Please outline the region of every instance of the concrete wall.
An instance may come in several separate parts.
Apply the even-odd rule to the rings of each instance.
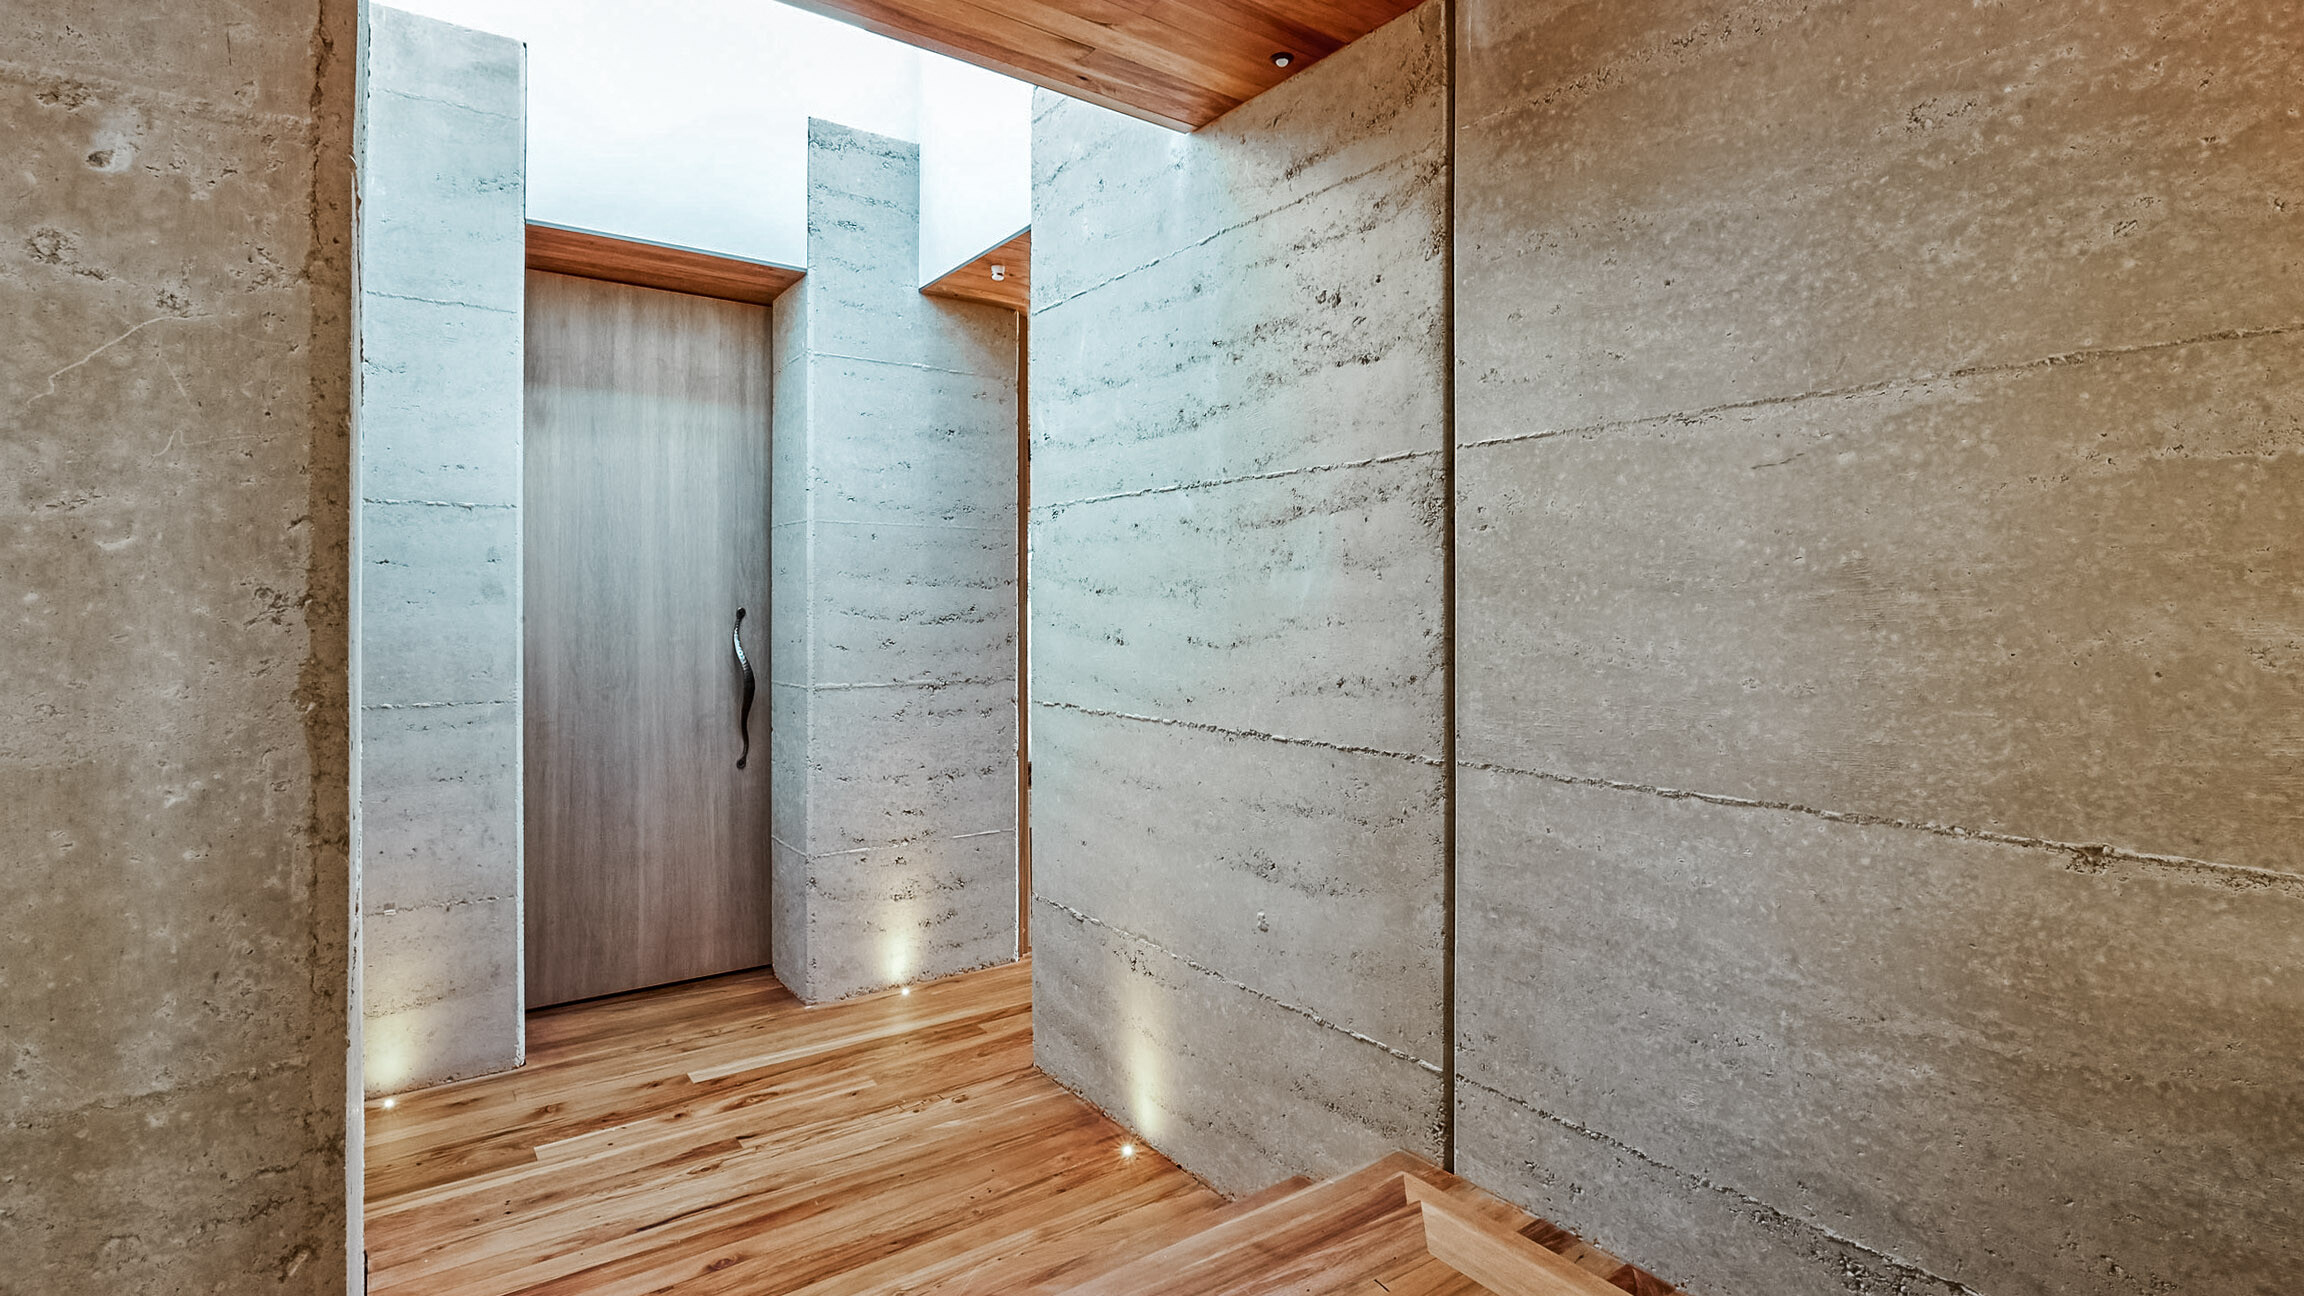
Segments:
[[[1036,107],[1031,538],[1036,1049],[1041,1066],[1226,1191],[1350,1167],[1395,1148],[1440,1153],[1444,682],[1442,664],[1445,149],[1443,26],[1433,3],[1191,137],[1043,93]]]
[[[1461,665],[1459,1167],[1701,1294],[2286,1292],[2304,1258],[2304,858],[2304,124],[2296,92],[2304,35],[2280,6],[2223,2],[2066,6],[1671,3],[1606,7],[1468,0],[1461,19],[1458,271]]]
[[[769,659],[774,833],[774,965],[781,981],[805,998],[820,1001],[1006,961],[1016,956],[1016,477],[1018,316],[1008,310],[925,297],[917,291],[919,179],[917,146],[816,120],[809,125],[807,277],[773,307],[772,600]]]
[[[366,1091],[382,1094],[507,1069],[522,1060],[521,907],[520,523],[522,419],[524,49],[517,42],[379,6],[372,7],[361,206],[362,389],[360,415],[361,712],[360,778]]]
[[[138,1291],[341,1292],[346,1282],[351,896],[349,838],[353,133],[357,8],[350,3],[249,0],[130,6],[15,0],[0,9],[0,128],[11,177],[0,189],[0,831],[0,1292],[49,1295]]]

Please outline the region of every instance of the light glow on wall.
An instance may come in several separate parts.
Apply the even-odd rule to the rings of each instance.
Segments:
[[[1148,1142],[1158,1144],[1164,1135],[1165,1089],[1167,1055],[1161,1041],[1167,1035],[1163,1000],[1149,979],[1130,975],[1121,989],[1122,1009],[1116,1026],[1124,1033],[1124,1051],[1128,1092],[1127,1124]]]
[[[919,965],[913,937],[916,925],[908,921],[909,916],[902,904],[892,905],[887,919],[889,927],[883,950],[883,958],[889,984],[903,985],[911,979]]]
[[[362,1080],[365,1091],[371,1097],[407,1088],[414,1082],[419,1055],[413,1037],[417,1025],[404,1013],[384,1018],[371,1018],[364,1023],[362,1043],[364,1051]]]

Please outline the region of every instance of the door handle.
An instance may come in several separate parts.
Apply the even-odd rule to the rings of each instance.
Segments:
[[[754,703],[756,688],[755,674],[741,639],[741,630],[748,610],[740,607],[736,612],[731,638],[735,661],[743,673],[743,690],[739,719],[739,731],[742,747],[736,766],[740,770],[746,769],[749,752],[749,716]]]

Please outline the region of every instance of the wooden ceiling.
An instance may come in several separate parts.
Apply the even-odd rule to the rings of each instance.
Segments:
[[[950,272],[921,290],[927,294],[985,303],[1026,313],[1030,312],[1030,279],[1029,270],[1031,234],[1029,228],[1014,238]]]
[[[797,6],[1141,118],[1184,130],[1195,130],[1414,7],[1420,0],[788,0]],[[1287,55],[1287,67],[1276,66],[1275,55]]]

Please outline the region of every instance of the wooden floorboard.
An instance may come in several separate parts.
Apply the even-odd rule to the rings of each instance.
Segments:
[[[823,1008],[807,1009],[765,973],[747,973],[543,1011],[531,1017],[529,1065],[514,1073],[408,1095],[369,1110],[367,1234],[374,1292],[389,1296],[863,1296],[867,1293],[981,1296],[1480,1296],[1488,1290],[1435,1257],[1423,1200],[1475,1233],[1477,1255],[1543,1271],[1530,1292],[1670,1296],[1667,1284],[1470,1184],[1403,1153],[1320,1184],[1297,1178],[1230,1205],[1032,1066],[1029,966],[1020,964]]]
[[[529,1065],[513,1073],[400,1097],[391,1110],[370,1106],[367,1139],[367,1237],[374,1292],[399,1296],[652,1293],[838,1296],[872,1291],[965,1296],[1053,1291],[1192,1235],[1228,1213],[1222,1198],[1147,1148],[1123,1157],[1128,1134],[1032,1067],[1028,967],[1021,964],[827,1007],[807,1009],[765,973],[743,974],[540,1012],[531,1017]]]
[[[1612,1296],[1673,1296],[1672,1289],[1638,1268],[1589,1246],[1470,1183],[1406,1154],[1395,1154],[1349,1174],[1256,1203],[1244,1202],[1178,1242],[1119,1264],[1069,1289],[1071,1296]],[[1434,1245],[1435,1208],[1454,1226],[1440,1231],[1447,1255]],[[1450,1265],[1450,1258],[1488,1273],[1489,1286]]]

